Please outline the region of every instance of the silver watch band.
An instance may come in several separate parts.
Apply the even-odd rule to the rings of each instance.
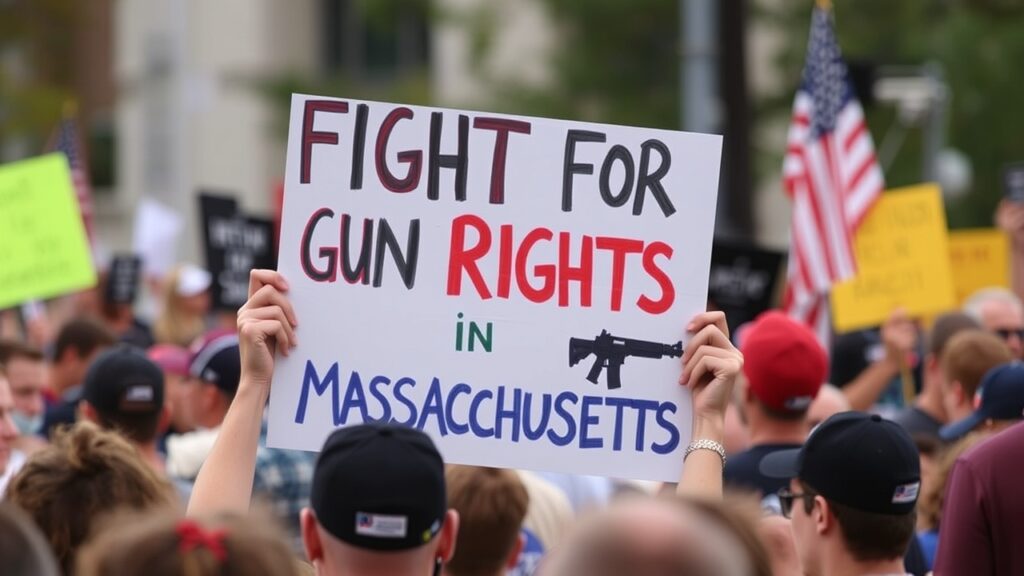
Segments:
[[[691,453],[698,450],[708,450],[716,453],[721,457],[723,468],[725,465],[727,460],[724,447],[720,442],[707,439],[700,439],[691,442],[687,448],[684,455],[684,461],[688,458]]]

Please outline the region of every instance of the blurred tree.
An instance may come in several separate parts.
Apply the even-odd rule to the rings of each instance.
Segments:
[[[919,66],[933,60],[942,65],[951,95],[945,144],[964,152],[973,166],[973,184],[967,197],[947,204],[947,214],[951,227],[991,226],[994,208],[1002,194],[1001,175],[1004,164],[1024,159],[1024,140],[1017,131],[1024,125],[1024,80],[1017,68],[1024,59],[1024,0],[858,0],[854,2],[834,1],[837,33],[845,57],[850,61],[866,62],[876,66]],[[787,79],[779,93],[768,95],[759,101],[759,112],[765,117],[788,115],[804,58],[812,2],[808,0],[758,0],[757,19],[777,29],[785,43],[778,56],[778,73]],[[919,131],[911,132],[885,175],[888,188],[918,183],[921,178],[922,144]],[[895,120],[895,110],[888,106],[877,105],[868,109],[869,126],[878,146]],[[765,165],[781,166],[781,147]]]

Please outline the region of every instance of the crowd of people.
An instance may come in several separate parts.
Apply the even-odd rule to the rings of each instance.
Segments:
[[[0,573],[13,575],[440,574],[454,576],[543,575],[685,575],[1024,574],[1024,551],[1017,544],[1024,529],[1024,500],[1015,488],[1024,449],[1024,306],[1012,291],[995,288],[980,291],[959,311],[938,316],[927,328],[898,310],[877,330],[837,336],[827,351],[808,328],[772,310],[731,336],[722,312],[707,312],[689,320],[680,383],[693,393],[692,441],[677,485],[446,464],[428,434],[386,422],[348,426],[332,432],[319,454],[266,448],[266,410],[276,357],[291,353],[302,331],[291,306],[287,280],[275,271],[253,270],[248,302],[228,320],[210,312],[210,273],[184,265],[165,279],[161,310],[152,329],[128,308],[105,305],[101,289],[66,299],[64,313],[18,315],[8,310],[0,320]]]

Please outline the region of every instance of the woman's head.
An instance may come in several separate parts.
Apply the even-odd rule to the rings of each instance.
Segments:
[[[172,512],[160,514],[114,516],[102,524],[96,534],[82,549],[77,562],[77,576],[289,576],[297,573],[298,566],[287,544],[269,521],[237,516],[226,516],[207,519],[183,519]]]
[[[89,422],[80,422],[76,426],[57,435],[49,447],[33,455],[13,479],[7,489],[5,499],[25,511],[42,531],[62,566],[68,570],[75,551],[84,541],[96,519],[107,512],[120,508],[143,510],[172,505],[175,497],[172,487],[141,459],[133,447],[115,432],[104,431]]]
[[[205,318],[211,307],[210,289],[212,278],[208,271],[190,264],[176,266],[167,277],[163,287],[163,308],[154,326],[154,330],[157,340],[161,342],[186,347],[205,330]]]

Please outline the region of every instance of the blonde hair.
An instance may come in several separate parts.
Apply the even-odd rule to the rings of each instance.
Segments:
[[[950,383],[959,382],[968,400],[974,396],[985,374],[994,367],[1009,362],[1013,359],[1012,353],[1003,340],[992,334],[979,329],[970,329],[959,332],[949,340],[941,361],[942,370]]]
[[[970,449],[993,435],[992,431],[977,431],[971,433],[949,447],[939,455],[938,461],[924,487],[918,506],[921,517],[920,524],[930,530],[939,530],[944,506],[946,488],[952,469],[959,457]]]
[[[32,456],[12,480],[5,495],[7,501],[18,506],[30,516],[43,533],[65,571],[69,569],[76,550],[85,540],[95,520],[107,511],[121,507],[143,510],[172,505],[176,499],[172,486],[145,463],[130,444],[115,432],[103,430],[89,422],[80,422],[71,428],[58,431],[51,445]]]
[[[121,514],[109,518],[82,549],[77,560],[77,576],[292,576],[300,573],[299,565],[279,531],[268,519],[228,515],[197,519],[183,519],[171,510],[160,514]]]
[[[470,466],[451,465],[446,468],[446,481],[449,507],[458,511],[460,518],[460,527],[454,555],[447,565],[447,571],[452,575],[494,574],[500,571],[516,546],[529,504],[529,497],[526,489],[515,470]]]
[[[162,299],[163,303],[160,314],[153,326],[153,332],[156,340],[160,343],[172,344],[187,348],[192,342],[204,332],[205,328],[204,319],[188,312],[181,307],[182,297],[178,294],[177,287],[186,265],[177,265],[167,276],[164,282]]]

